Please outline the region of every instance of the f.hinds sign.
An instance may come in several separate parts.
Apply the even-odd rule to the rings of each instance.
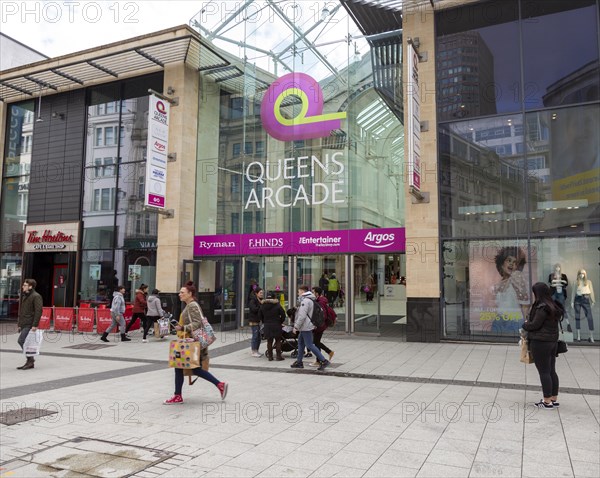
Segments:
[[[55,251],[59,252],[76,251],[78,242],[79,223],[60,223],[56,224],[26,225],[25,237],[24,252],[50,252]]]

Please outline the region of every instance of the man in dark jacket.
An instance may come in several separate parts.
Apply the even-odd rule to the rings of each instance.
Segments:
[[[25,279],[23,283],[18,318],[18,330],[20,333],[18,340],[19,345],[23,349],[26,338],[30,331],[36,331],[40,321],[42,314],[43,301],[41,295],[35,291],[37,283],[34,279]],[[34,357],[27,357],[26,363],[22,366],[16,369],[25,370],[34,368]]]

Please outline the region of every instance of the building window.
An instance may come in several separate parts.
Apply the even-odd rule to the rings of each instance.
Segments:
[[[32,139],[32,135],[24,135],[22,139],[22,154],[24,154],[31,153]]]
[[[255,144],[255,152],[257,156],[263,157],[265,153],[264,142],[265,141],[257,141]]]
[[[95,178],[104,177],[115,177],[115,159],[111,157],[106,158],[95,158]]]
[[[240,192],[240,176],[232,173],[231,178],[231,193],[232,195],[241,193]]]
[[[100,127],[96,128],[96,137],[95,146],[112,146],[116,145],[116,134],[117,126],[108,126],[106,127]]]
[[[114,204],[115,188],[100,188],[94,190],[93,205],[93,211],[110,211],[114,209]]]
[[[253,143],[249,141],[244,143],[244,153],[248,155],[254,154],[253,153]]]
[[[233,146],[233,157],[236,157],[240,155],[241,153],[241,143],[234,143]]]

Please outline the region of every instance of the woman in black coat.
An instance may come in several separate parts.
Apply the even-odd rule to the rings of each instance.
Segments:
[[[529,346],[537,369],[540,376],[544,398],[534,405],[539,408],[546,409],[558,408],[559,404],[557,400],[559,385],[559,379],[555,369],[559,331],[559,322],[562,318],[564,311],[559,304],[552,300],[549,285],[538,281],[532,288],[535,297],[535,301],[532,307],[528,318],[523,325],[524,330],[528,331]]]
[[[269,293],[266,298],[262,303],[258,315],[260,320],[264,325],[263,332],[264,336],[267,340],[267,357],[269,361],[273,361],[273,341],[275,341],[276,359],[278,361],[284,360],[281,347],[282,341],[282,325],[286,317],[286,313],[273,293]]]

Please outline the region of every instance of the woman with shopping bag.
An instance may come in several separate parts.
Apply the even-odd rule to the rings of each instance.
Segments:
[[[180,289],[179,296],[180,300],[187,305],[181,315],[179,323],[175,328],[179,337],[183,339],[192,339],[197,333],[197,331],[203,329],[203,318],[201,309],[198,303],[195,301],[196,289],[193,282],[189,281]],[[190,371],[194,374],[214,384],[219,390],[222,401],[227,396],[228,384],[219,380],[210,373],[202,368],[200,363]],[[182,393],[182,389],[184,381],[184,370],[181,368],[175,368],[175,394],[163,403],[168,405],[183,403]],[[185,347],[185,343],[180,346]]]

